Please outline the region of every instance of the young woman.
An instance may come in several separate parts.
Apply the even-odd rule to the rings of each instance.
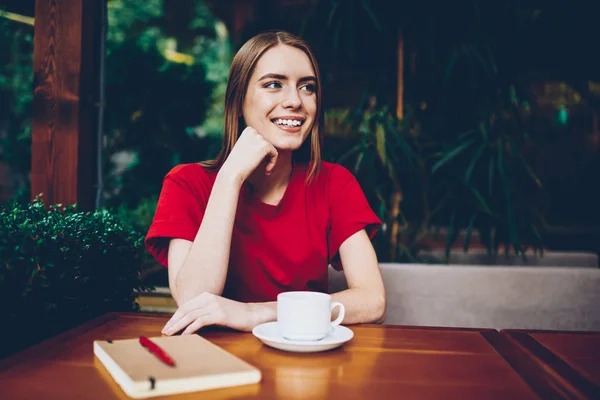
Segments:
[[[298,290],[327,291],[328,265],[343,268],[349,289],[332,295],[334,301],[342,302],[345,307],[344,324],[383,322],[386,307],[385,292],[371,240],[381,223],[369,206],[361,189],[352,174],[344,168],[321,160],[321,95],[319,71],[313,53],[302,40],[286,32],[267,32],[252,38],[236,54],[231,66],[225,100],[224,144],[221,152],[214,161],[176,166],[165,177],[155,216],[146,238],[146,247],[156,259],[168,268],[170,290],[179,308],[163,329],[163,334],[192,333],[206,325],[220,325],[246,331],[262,323],[276,320],[276,299],[278,293]]]

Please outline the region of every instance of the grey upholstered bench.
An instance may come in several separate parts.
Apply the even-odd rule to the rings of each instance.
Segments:
[[[387,293],[387,314],[385,323],[403,325],[493,328],[498,329],[511,328],[567,330],[600,330],[600,269],[585,267],[523,267],[439,265],[429,264],[391,264],[381,263],[380,267]],[[348,288],[343,273],[329,267],[330,293]]]

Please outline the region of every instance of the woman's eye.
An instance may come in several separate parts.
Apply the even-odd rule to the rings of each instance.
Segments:
[[[273,89],[277,89],[282,87],[280,83],[278,82],[270,82],[265,85],[265,88]]]
[[[313,84],[308,84],[301,87],[301,90],[307,91],[311,93],[314,93],[316,90],[316,86]]]

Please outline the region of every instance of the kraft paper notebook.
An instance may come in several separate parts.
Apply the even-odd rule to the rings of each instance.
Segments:
[[[236,386],[255,383],[261,380],[260,370],[198,335],[185,335],[187,336],[155,337],[148,338],[166,352],[176,363],[174,368],[166,364],[140,344],[139,338],[109,341],[94,341],[94,354],[127,395],[133,398],[143,398]]]

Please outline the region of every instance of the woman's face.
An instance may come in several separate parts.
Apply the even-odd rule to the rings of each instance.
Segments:
[[[317,105],[316,86],[316,77],[309,58],[302,50],[286,45],[279,45],[266,51],[258,61],[249,82],[243,105],[243,115],[246,125],[255,129],[279,151],[293,151],[299,148],[310,133],[315,119]]]

